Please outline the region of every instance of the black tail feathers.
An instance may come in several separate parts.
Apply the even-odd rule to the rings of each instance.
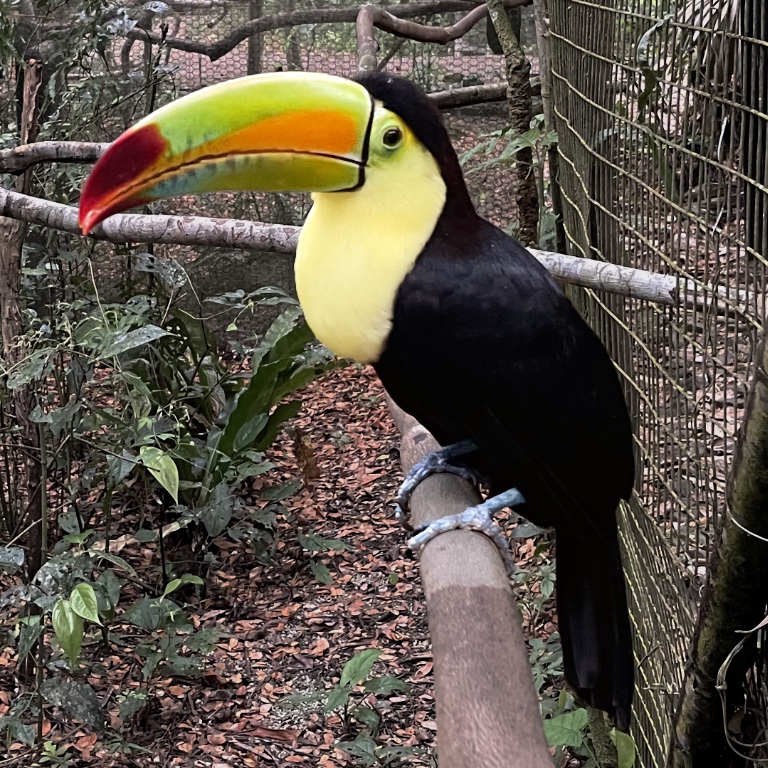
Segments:
[[[634,675],[632,644],[624,578],[621,562],[618,538],[615,530],[588,542],[583,531],[578,533],[558,528],[556,534],[558,618],[563,649],[565,678],[574,691],[587,705],[606,711],[620,730],[627,731],[630,725]]]

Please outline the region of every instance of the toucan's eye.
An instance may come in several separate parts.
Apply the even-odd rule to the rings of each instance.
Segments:
[[[403,136],[402,129],[395,127],[386,130],[382,138],[384,146],[391,149],[396,147],[401,143]]]

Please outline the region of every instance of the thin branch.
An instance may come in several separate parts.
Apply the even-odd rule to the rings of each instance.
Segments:
[[[267,224],[242,220],[204,217],[132,214],[116,214],[92,230],[94,238],[115,243],[151,243],[209,247],[221,247],[255,251],[270,251],[291,254],[295,253],[300,227]],[[579,257],[536,250],[530,251],[558,279],[570,284],[667,305],[712,306],[715,310],[743,305],[749,298],[748,292],[718,287],[702,287],[689,280]],[[82,234],[77,224],[78,210],[73,207],[17,193],[0,188],[0,215],[78,235]]]
[[[391,8],[384,8],[366,4],[358,13],[356,24],[357,30],[358,72],[376,72],[376,57],[377,47],[374,28],[389,32],[394,35],[419,42],[445,44],[461,37],[489,13],[485,5],[476,7],[455,24],[447,27],[432,26],[404,20],[402,15],[393,13]],[[533,0],[503,0],[505,7],[517,7],[529,5]]]
[[[281,28],[292,27],[305,24],[354,23],[358,13],[358,7],[329,8],[302,10],[278,13],[265,17],[254,19],[240,26],[218,41],[208,44],[181,38],[170,38],[162,39],[161,35],[137,28],[130,31],[126,37],[130,40],[148,41],[175,49],[206,56],[215,61],[230,52],[240,43],[254,35]],[[471,0],[434,0],[430,2],[421,2],[388,6],[382,9],[401,19],[422,16],[430,16],[449,12],[464,11],[480,4]]]

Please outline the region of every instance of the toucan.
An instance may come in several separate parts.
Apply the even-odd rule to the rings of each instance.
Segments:
[[[312,191],[314,201],[299,239],[295,268],[297,293],[307,321],[317,338],[338,356],[372,364],[395,403],[417,418],[444,446],[463,445],[451,462],[487,480],[490,495],[509,502],[509,490],[516,489],[520,513],[538,525],[555,527],[558,613],[566,680],[586,704],[606,711],[622,731],[630,726],[634,674],[631,633],[616,521],[618,501],[629,498],[634,480],[633,437],[618,374],[604,346],[544,267],[518,242],[478,215],[470,198],[458,160],[440,116],[423,92],[410,81],[386,74],[365,75],[353,80],[318,73],[286,72],[251,76],[207,87],[160,108],[123,133],[97,163],[80,196],[80,223],[84,234],[111,214],[169,196],[223,190]]]

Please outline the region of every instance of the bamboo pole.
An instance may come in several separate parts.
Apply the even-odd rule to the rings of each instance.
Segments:
[[[434,660],[438,750],[441,768],[551,768],[551,756],[544,737],[540,711],[519,617],[507,574],[494,544],[481,533],[459,530],[438,535],[422,549],[421,570]],[[413,522],[417,526],[446,515],[457,513],[480,501],[476,490],[455,476],[442,474],[428,478],[415,491],[412,504]],[[390,410],[402,437],[401,460],[405,472],[429,451],[439,448],[433,437],[420,424],[389,401]]]

